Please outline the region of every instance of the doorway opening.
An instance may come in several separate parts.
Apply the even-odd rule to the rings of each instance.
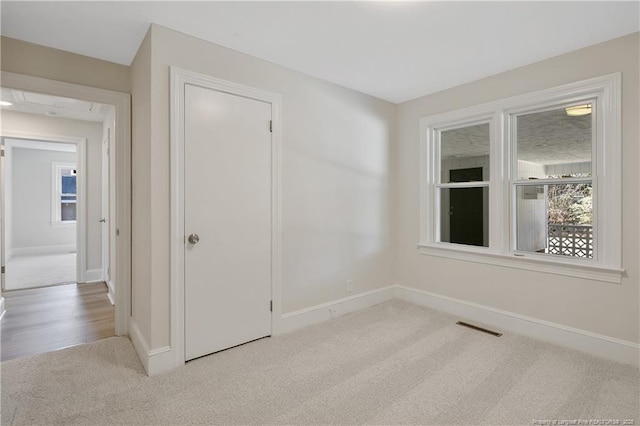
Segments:
[[[1,196],[4,215],[2,238],[3,265],[5,269],[2,291],[9,291],[73,283],[83,280],[82,263],[77,259],[84,260],[85,256],[77,256],[78,251],[85,254],[85,235],[77,231],[87,229],[84,225],[86,206],[84,193],[85,181],[85,138],[69,138],[53,137],[49,140],[41,140],[11,137],[2,137],[3,158],[0,167]],[[27,125],[42,124],[30,120],[28,115],[13,116],[4,114],[10,125],[22,126],[14,121],[15,117],[26,118]]]
[[[2,360],[58,349],[114,335],[128,334],[128,319],[130,315],[130,198],[130,181],[130,95],[122,93],[2,72],[2,151],[0,166],[1,231],[2,291],[0,298],[0,315],[2,319]],[[39,182],[38,192],[29,187],[30,181]],[[115,170],[124,164],[119,177]],[[24,235],[41,238],[28,240]]]

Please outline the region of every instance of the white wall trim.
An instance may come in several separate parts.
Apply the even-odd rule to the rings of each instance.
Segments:
[[[581,278],[587,280],[621,284],[622,277],[626,274],[626,270],[594,266],[581,259],[571,259],[571,261],[564,261],[564,259],[556,259],[550,260],[546,258],[535,259],[511,256],[498,253],[493,253],[474,247],[465,247],[453,248],[449,243],[435,243],[432,245],[418,246],[420,254],[459,260],[464,261],[532,271]]]
[[[132,342],[140,360],[145,370],[148,375],[149,367],[149,352],[148,345],[133,318],[130,318],[129,325],[129,336]]]
[[[144,368],[148,375],[151,376],[175,369],[174,358],[171,348],[168,346],[152,350],[149,350],[149,346],[134,320],[131,317],[129,323],[130,326],[129,335]]]
[[[149,351],[149,345],[145,339],[133,318],[129,319],[129,336],[134,347],[135,347],[143,367],[149,376],[153,376],[174,369],[172,352],[171,347],[167,346]]]
[[[503,331],[508,330],[531,338],[548,342],[617,362],[638,366],[640,350],[639,344],[570,327],[555,323],[454,298],[400,285],[395,285],[395,297],[402,300],[441,311],[467,319],[491,326]]]
[[[295,311],[281,315],[279,334],[294,331],[312,325],[321,323],[349,313],[355,312],[393,299],[395,295],[395,285],[386,287],[350,296],[329,302]]]
[[[271,295],[273,303],[271,333],[278,334],[280,330],[281,294],[281,248],[282,244],[280,179],[281,139],[281,95],[244,85],[184,70],[170,66],[170,166],[170,206],[171,210],[170,273],[170,342],[174,358],[174,369],[185,364],[184,299],[184,245],[185,241],[184,218],[184,92],[186,83],[266,102],[271,104],[272,116],[272,143],[271,147],[272,175],[271,181],[272,209],[272,258]]]
[[[547,342],[617,362],[638,366],[640,351],[640,345],[635,343],[503,310],[397,284],[323,303],[280,315],[279,328],[273,335],[283,334],[321,323],[395,299],[401,300],[447,313],[470,321],[489,326],[503,332],[513,332],[534,339]],[[175,351],[169,346],[151,350],[133,320],[131,318],[131,339],[149,376],[177,368]]]
[[[110,281],[106,283],[108,290],[108,291],[107,295],[109,299],[111,304],[114,305],[116,304],[115,296],[114,291],[115,291],[113,282],[111,281]]]
[[[117,269],[110,271],[115,279],[116,297],[116,311],[115,326],[117,335],[126,335],[129,331],[128,323],[131,313],[131,111],[130,94],[126,93],[41,78],[8,72],[1,72],[1,78],[3,87],[52,95],[68,97],[101,103],[115,106],[115,130],[114,147],[117,167],[116,180],[116,227],[119,232],[115,242],[116,248],[116,261]]]
[[[0,296],[0,322],[3,318],[5,313],[6,313],[5,306],[5,301],[4,297]]]
[[[149,346],[133,318],[129,319],[129,336],[137,353],[141,363],[148,375],[149,373]]]
[[[94,269],[90,270],[86,270],[84,273],[84,279],[83,283],[88,283],[99,282],[103,281],[102,273],[102,269]]]
[[[46,142],[42,140],[45,139],[46,141],[47,135],[43,135],[37,139],[39,140],[32,140],[24,139],[20,140],[20,148],[25,149],[30,149],[51,151],[60,152],[75,152],[75,147],[69,145],[64,143]],[[5,142],[14,142],[9,140]],[[11,131],[6,133],[12,133]],[[9,136],[7,139],[11,139]],[[16,132],[15,134],[20,134]]]

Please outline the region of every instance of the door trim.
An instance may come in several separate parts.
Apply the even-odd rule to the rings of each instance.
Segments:
[[[112,181],[110,148],[111,144],[111,128],[106,128],[106,136],[103,135],[101,146],[101,170],[102,186],[101,209],[101,220],[105,219],[106,223],[102,221],[102,242],[101,246],[102,252],[102,266],[101,275],[108,288],[108,295],[112,304],[115,304],[115,291],[110,275],[110,268],[111,244],[113,243],[112,230],[115,235],[115,229],[112,229],[111,218],[111,209]],[[105,166],[107,178],[105,184]],[[106,144],[106,156],[105,153],[105,142]],[[106,214],[105,211],[105,200],[106,202]],[[103,129],[106,123],[103,122]]]
[[[184,106],[185,85],[189,84],[270,103],[272,110],[272,139],[271,150],[272,168],[271,185],[272,207],[272,243],[271,293],[273,304],[271,319],[272,336],[280,332],[281,296],[281,248],[282,244],[281,215],[281,95],[244,85],[200,74],[170,66],[170,122],[171,126],[170,145],[170,200],[171,212],[170,227],[171,231],[170,250],[170,328],[171,332],[170,343],[176,368],[185,365],[185,352],[184,243],[185,234],[184,221]]]
[[[78,170],[77,177],[77,209],[76,232],[76,281],[82,283],[87,281],[87,267],[86,254],[87,246],[86,242],[87,216],[87,172],[86,163],[87,150],[86,145],[87,141],[85,137],[59,136],[22,132],[0,130],[0,135],[4,141],[5,149],[5,156],[11,157],[10,151],[21,146],[20,140],[30,141],[31,140],[54,143],[62,143],[76,146],[76,169]],[[4,239],[6,235],[3,222],[2,235]],[[6,201],[3,197],[3,205],[6,206]],[[7,257],[7,253],[2,252],[5,257]],[[1,263],[4,265],[4,258]],[[17,140],[17,143],[11,140]],[[2,288],[3,291],[7,289]]]
[[[116,297],[115,316],[115,331],[117,335],[129,335],[129,320],[131,316],[131,101],[131,94],[115,91],[2,71],[1,75],[2,87],[73,98],[113,105],[115,109],[115,121],[116,125],[114,137],[115,160],[117,169],[115,186],[116,196],[116,226],[119,232],[115,242],[116,246],[116,270],[114,274],[115,278]]]

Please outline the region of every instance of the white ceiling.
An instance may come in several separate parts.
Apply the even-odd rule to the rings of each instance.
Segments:
[[[9,106],[1,106],[2,111],[3,110],[50,116],[51,117],[97,122],[103,122],[111,106],[98,103],[69,98],[29,92],[2,87],[0,90],[0,100],[13,104]]]
[[[396,103],[401,102],[634,32],[639,30],[639,2],[600,2],[582,1],[560,2],[407,2],[403,1],[345,2],[206,2],[126,2],[110,1],[104,2],[4,1],[0,2],[2,35],[127,65],[131,62],[150,23],[155,23]]]

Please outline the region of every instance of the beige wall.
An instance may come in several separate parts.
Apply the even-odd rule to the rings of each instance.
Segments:
[[[149,252],[148,265],[137,265],[133,285],[136,289],[145,288],[145,297],[150,299],[150,316],[147,310],[149,301],[133,301],[133,321],[144,321],[139,315],[149,315],[152,326],[150,340],[150,349],[162,347],[169,343],[169,65],[282,94],[282,190],[283,268],[282,299],[283,311],[287,312],[333,300],[346,296],[346,279],[354,279],[354,294],[393,284],[390,187],[390,155],[395,106],[388,103],[162,27],[151,26],[151,143],[135,139],[138,129],[134,130],[134,146],[150,159],[150,170],[141,170],[134,159],[134,193],[148,193],[150,215],[139,209],[134,211],[134,227],[145,221],[150,225],[136,231],[135,253]],[[146,97],[144,83],[134,77],[133,98]],[[137,59],[147,61],[146,46]],[[134,64],[134,73],[145,66]],[[140,172],[146,175],[141,179],[137,178]]]
[[[6,227],[11,227],[13,232],[7,232],[7,236],[11,235],[11,240],[5,238],[5,249],[7,254],[16,249],[65,246],[63,253],[70,249],[76,247],[76,227],[75,223],[64,226],[53,226],[52,221],[52,166],[52,162],[76,163],[76,153],[50,150],[23,148],[19,144],[5,150],[5,163],[11,161],[11,176],[6,176],[7,181],[13,186],[11,198],[5,197],[8,208],[12,209],[11,217],[15,220],[10,223],[6,222]]]
[[[398,175],[395,189],[397,200],[396,278],[400,284],[600,334],[639,343],[639,244],[640,240],[638,192],[639,178],[638,120],[639,114],[639,33],[628,36],[573,52],[398,105],[396,150]],[[419,142],[418,121],[421,117],[577,81],[618,71],[622,73],[623,95],[622,103],[623,243],[623,266],[627,272],[620,285],[422,255],[418,253],[416,246],[419,238],[418,147]]]
[[[130,93],[129,67],[55,49],[1,36],[0,41],[0,67],[2,71],[10,72],[61,81],[76,84]]]
[[[345,279],[354,278],[355,293],[378,288],[394,282],[638,343],[639,215],[638,82],[638,33],[471,83],[396,106],[164,28],[153,26],[140,48],[131,68],[2,37],[2,70],[109,89],[133,93],[133,318],[152,350],[169,344],[169,142],[168,65],[175,66],[283,94],[283,307],[287,312],[346,296]],[[628,274],[619,285],[445,259],[437,259],[418,254],[418,121],[420,117],[618,71],[623,72],[623,265]]]

